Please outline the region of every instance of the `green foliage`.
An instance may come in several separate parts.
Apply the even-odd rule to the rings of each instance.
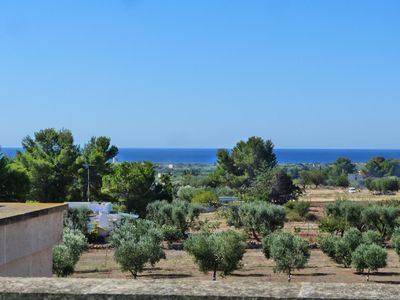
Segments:
[[[90,187],[89,185],[90,200],[99,201],[108,200],[106,195],[101,192],[102,186],[102,180],[103,176],[111,174],[111,161],[118,153],[118,148],[111,144],[111,139],[107,137],[102,136],[100,137],[92,137],[88,143],[84,147],[81,154],[76,160],[77,170],[77,177],[74,182],[73,193],[73,199],[86,199],[87,197],[88,180],[87,173],[87,168],[83,165],[88,164],[90,165]]]
[[[390,237],[396,227],[400,225],[399,221],[400,213],[400,208],[388,207],[384,207],[376,205],[368,205],[362,212],[362,221],[368,229],[374,230],[380,233],[382,238]]]
[[[340,175],[335,178],[335,184],[336,186],[345,188],[349,187],[350,184],[348,179],[347,176],[348,175]]]
[[[219,201],[219,199],[216,193],[212,191],[203,191],[195,194],[192,199],[192,202],[198,204],[214,206],[218,205]]]
[[[103,177],[103,192],[109,195],[120,202],[124,202],[129,212],[133,211],[137,213],[141,216],[145,215],[146,206],[150,203],[158,199],[170,199],[172,195],[168,195],[164,189],[163,185],[156,181],[154,167],[151,162],[124,162],[122,163],[117,163],[112,165],[112,174]]]
[[[72,274],[74,271],[74,265],[75,267],[74,259],[72,255],[67,246],[60,244],[61,245],[56,245],[53,249],[53,259],[52,257],[53,265],[53,273],[54,273],[59,277],[65,277]]]
[[[163,233],[157,227],[153,222],[146,220],[139,219],[134,221],[128,220],[124,221],[119,228],[115,229],[111,237],[111,243],[115,249],[114,256],[115,260],[121,267],[122,271],[129,271],[132,275],[135,280],[138,273],[142,272],[146,263],[153,265],[158,262],[161,258],[165,258],[165,254],[161,248],[160,243],[163,237]]]
[[[358,203],[350,201],[344,200],[337,200],[334,202],[326,205],[325,210],[326,217],[321,219],[319,227],[322,231],[333,233],[338,233],[342,234],[344,230],[351,227],[355,227],[361,229],[363,225],[362,217],[362,213],[364,206]]]
[[[352,254],[352,266],[359,272],[363,272],[366,268],[368,271],[368,275],[367,280],[369,280],[369,273],[372,271],[376,271],[380,268],[386,267],[387,263],[387,254],[386,250],[375,244],[366,245],[368,244],[361,244]]]
[[[59,277],[65,277],[73,273],[76,265],[83,251],[87,246],[87,242],[85,237],[81,231],[73,229],[65,228],[63,235],[63,240],[61,244],[57,245],[53,248],[53,272]]]
[[[163,239],[169,243],[167,244],[171,244],[173,242],[178,241],[184,238],[184,234],[182,232],[178,227],[171,225],[163,225],[161,228],[163,236]]]
[[[240,228],[242,228],[251,233],[256,240],[260,240],[258,236],[259,233],[266,235],[274,231],[283,227],[285,219],[285,211],[283,207],[266,203],[261,201],[256,201],[254,202],[243,203],[237,206],[233,205],[228,206],[230,210],[229,214],[228,223]]]
[[[400,257],[400,228],[396,228],[392,235],[391,244],[395,251],[398,256]]]
[[[302,193],[300,188],[294,184],[291,178],[283,169],[279,168],[275,168],[273,169],[260,172],[252,183],[247,192],[248,196],[255,200],[259,200],[268,201],[275,204],[283,204],[290,200],[297,199],[300,194]]]
[[[356,169],[356,165],[352,163],[350,159],[342,157],[340,157],[332,164],[330,168],[329,173],[333,178],[336,178],[341,176],[345,176],[347,180],[347,175],[350,174],[355,173]]]
[[[29,178],[26,170],[6,157],[0,152],[0,201],[5,201],[9,202],[14,201],[20,201],[24,200],[29,192],[30,184]]]
[[[74,265],[77,263],[83,251],[86,249],[87,245],[87,241],[83,233],[77,229],[73,229],[65,228],[64,231],[62,244],[66,246],[69,249]]]
[[[380,177],[398,175],[397,173],[396,175],[396,169],[399,165],[399,161],[397,160],[387,160],[383,157],[374,157],[367,162],[362,170],[365,176],[370,177]]]
[[[25,152],[17,152],[15,162],[21,166],[28,173],[30,180],[31,188],[29,196],[33,199],[43,202],[61,202],[68,200],[70,191],[73,185],[76,168],[75,162],[79,155],[79,150],[78,146],[74,144],[72,133],[68,130],[64,129],[57,131],[54,129],[45,129],[35,133],[33,138],[28,136],[23,139],[22,144]]]
[[[230,151],[223,149],[218,150],[217,155],[217,169],[213,175],[211,181],[229,185],[230,187],[239,188],[248,188],[252,182],[256,177],[258,172],[273,168],[277,164],[275,155],[273,151],[273,143],[269,140],[264,140],[258,137],[250,137],[246,142],[242,141],[238,142],[234,148]]]
[[[326,172],[322,169],[318,168],[308,170],[304,170],[300,172],[300,178],[303,185],[305,186],[309,185],[314,184],[316,188],[321,185],[325,183],[328,177]]]
[[[266,258],[268,259],[272,258],[275,263],[274,272],[283,272],[287,274],[290,282],[291,274],[293,270],[298,270],[304,267],[308,260],[310,256],[308,244],[300,238],[287,232],[280,231],[268,236],[263,239],[263,251]]]
[[[87,226],[90,220],[90,216],[92,212],[91,210],[85,207],[80,207],[82,208],[70,208],[65,212],[64,217],[64,227],[68,227],[67,228],[79,230],[81,232],[85,235],[87,235],[88,231]]]
[[[231,230],[227,231],[212,233],[205,231],[190,236],[184,245],[186,251],[193,257],[196,264],[198,264],[200,270],[204,272],[213,271],[213,280],[216,280],[216,272],[220,271],[225,275],[229,274],[240,267],[240,262],[245,252],[245,244],[242,237],[237,233]]]
[[[371,179],[367,179],[366,184],[367,188],[372,191],[376,191],[384,193],[398,191],[400,187],[399,180],[397,177],[381,177],[383,178]]]
[[[354,228],[350,228],[345,231],[343,236],[336,244],[336,248],[335,261],[338,263],[342,263],[345,267],[349,267],[351,264],[351,255],[355,250],[362,242],[362,234],[358,229]]]
[[[333,259],[335,259],[336,255],[336,246],[338,242],[339,242],[341,238],[339,236],[335,235],[330,235],[323,237],[319,237],[318,241],[319,247],[323,253],[324,253],[329,257]]]
[[[146,210],[147,214],[146,215],[147,219],[151,220],[160,226],[173,226],[179,230],[182,235],[193,225],[195,221],[198,217],[201,211],[201,207],[181,200],[176,200],[169,202],[164,200],[162,201],[156,201],[148,205]]]
[[[379,245],[383,245],[383,239],[379,232],[373,230],[369,230],[367,231],[362,233],[362,243],[367,245],[374,244]]]

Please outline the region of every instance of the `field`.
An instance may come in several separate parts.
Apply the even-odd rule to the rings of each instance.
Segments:
[[[365,277],[355,273],[355,270],[337,265],[318,249],[312,249],[310,259],[305,269],[294,272],[292,280],[302,282],[344,282],[348,283],[365,282]],[[148,267],[138,278],[169,280],[211,280],[211,274],[204,274],[198,270],[192,259],[185,251],[175,250],[166,250],[166,259],[156,264],[154,268]],[[232,275],[217,279],[229,282],[241,281],[264,282],[283,282],[287,280],[285,274],[274,274],[273,269],[273,261],[265,259],[260,249],[248,249],[242,262],[242,268],[236,271]],[[92,249],[83,254],[77,266],[73,277],[110,278],[131,278],[131,274],[121,272],[113,259],[113,250],[96,250]],[[380,201],[388,199],[400,199],[399,195],[383,196],[372,195],[366,190],[353,194],[348,194],[345,190],[337,189],[311,189],[303,196],[303,200],[311,201],[311,213],[318,217],[323,215],[324,205],[338,198],[344,198],[359,201]],[[399,259],[392,249],[388,249],[388,267],[380,269],[379,273],[371,275],[371,282],[400,284],[400,266]],[[304,239],[312,243],[316,241],[318,230],[317,222],[298,221],[285,223],[285,230],[296,232]],[[224,230],[230,228],[217,213],[205,213],[200,216],[201,220],[208,220],[219,223],[219,230]]]

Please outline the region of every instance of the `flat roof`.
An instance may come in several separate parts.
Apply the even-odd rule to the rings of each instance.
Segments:
[[[62,211],[67,209],[67,205],[63,203],[22,203],[4,202],[0,202],[0,225],[4,225],[17,222],[44,215],[58,211]]]

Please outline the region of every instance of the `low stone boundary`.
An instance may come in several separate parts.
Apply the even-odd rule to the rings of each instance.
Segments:
[[[133,299],[155,300],[164,299],[200,300],[205,299],[219,300],[272,299],[350,299],[358,300],[366,299],[400,299],[400,287],[396,285],[388,285],[368,283],[362,284],[307,283],[267,283],[259,284],[248,282],[239,283],[182,280],[171,281],[149,280],[84,279],[70,278],[65,279],[51,278],[0,278],[0,300],[29,299],[45,299],[49,300],[60,299],[118,300]]]

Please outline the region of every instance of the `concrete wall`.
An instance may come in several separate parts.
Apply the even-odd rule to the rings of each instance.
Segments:
[[[52,276],[52,247],[58,243],[62,239],[63,223],[63,209],[47,209],[47,211],[40,212],[30,216],[25,213],[23,218],[14,218],[12,222],[6,222],[0,223],[0,276],[15,276],[30,277],[34,276],[47,277]]]
[[[387,285],[370,283],[356,284],[302,283],[267,283],[263,284],[247,282],[233,284],[220,281],[195,281],[185,280],[181,281],[145,280],[87,279],[29,278],[0,278],[0,300],[29,299],[35,300],[40,299],[67,299],[112,300],[139,299],[143,300],[180,299],[184,300],[219,299],[241,300],[272,299],[350,299],[358,300],[365,299],[400,299],[400,287],[396,285]]]

